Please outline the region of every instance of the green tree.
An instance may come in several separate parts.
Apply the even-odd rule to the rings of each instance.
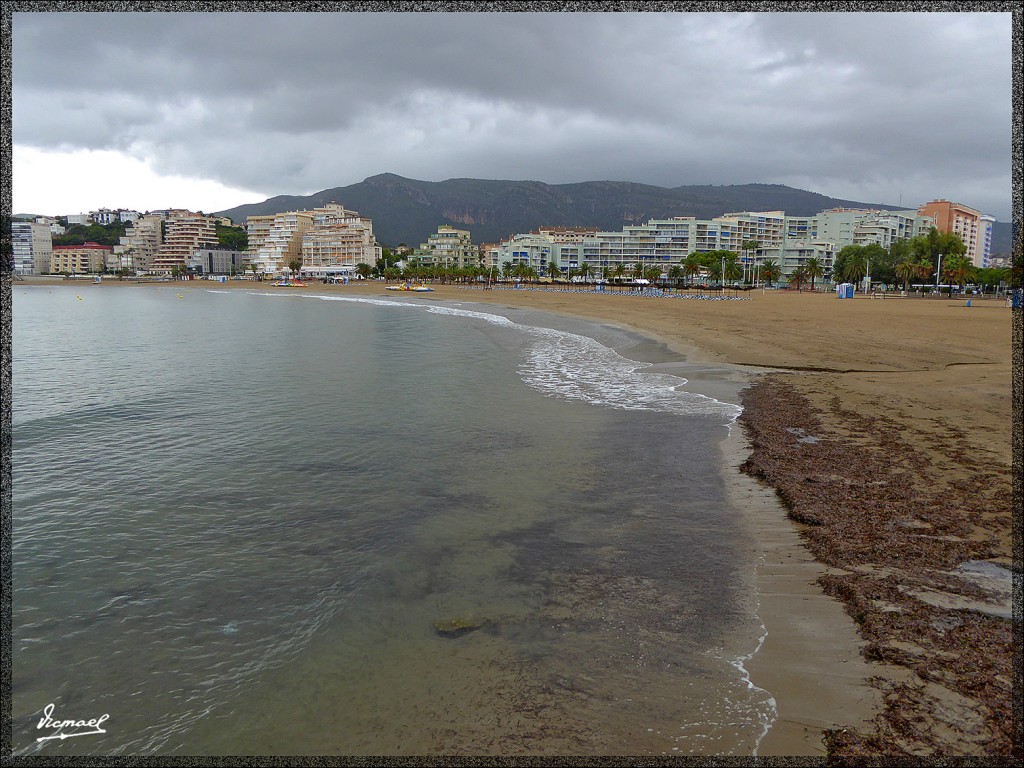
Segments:
[[[910,240],[909,246],[912,254],[919,261],[928,263],[931,267],[931,274],[935,274],[939,267],[939,256],[943,258],[943,266],[950,257],[957,256],[963,256],[966,252],[966,247],[960,236],[955,233],[941,233],[932,228],[927,234],[918,236]]]
[[[682,263],[683,272],[685,277],[689,278],[690,284],[692,285],[695,277],[700,273],[703,267],[699,254],[695,253],[689,253]]]
[[[775,260],[771,259],[766,259],[760,266],[759,273],[760,279],[772,286],[779,278],[781,274],[781,269]]]
[[[972,279],[975,270],[973,264],[966,256],[960,255],[954,255],[949,258],[943,269],[944,279],[950,283],[958,285],[962,288],[965,284]]]
[[[547,268],[548,276],[553,279],[557,279],[561,275],[562,271],[558,264],[554,261],[548,262]]]
[[[246,251],[248,247],[248,239],[246,229],[242,227],[226,226],[217,221],[215,228],[218,244],[236,251]]]
[[[812,293],[814,290],[815,279],[822,276],[824,273],[824,267],[818,258],[813,257],[808,259],[804,267],[806,275],[810,280]]]
[[[736,254],[725,257],[724,266],[725,271],[724,280],[728,282],[734,282],[740,280],[743,275],[743,267]]]
[[[903,290],[906,291],[909,289],[909,281],[917,275],[920,265],[908,257],[907,259],[897,264],[895,271],[897,278],[903,282]]]
[[[355,269],[356,273],[362,277],[362,278],[367,279],[371,276],[373,272],[373,268],[369,264],[364,262],[356,263]]]
[[[592,267],[586,262],[582,262],[580,266],[580,275],[583,277],[584,281],[588,281],[593,271]]]
[[[788,284],[791,286],[796,286],[799,293],[802,289],[803,285],[807,283],[808,279],[808,274],[805,266],[799,266],[791,272],[788,278]]]

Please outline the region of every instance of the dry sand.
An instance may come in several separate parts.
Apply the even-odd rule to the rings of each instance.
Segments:
[[[751,291],[738,301],[707,301],[627,295],[436,286],[433,293],[399,295],[416,300],[488,303],[574,316],[635,330],[659,340],[691,361],[749,367],[752,385],[743,424],[723,448],[729,466],[744,468],[767,484],[735,471],[731,490],[762,548],[758,579],[760,613],[768,632],[764,646],[748,665],[754,682],[775,694],[780,718],[762,744],[761,755],[823,755],[822,731],[837,729],[827,740],[834,755],[1019,755],[1019,723],[1011,725],[1009,621],[999,615],[1010,599],[959,587],[945,576],[960,557],[1011,563],[1012,366],[1011,310],[998,300],[903,297],[838,299],[832,292]],[[382,283],[282,288],[234,280],[226,287],[281,291],[335,292],[360,296],[385,296]],[[960,645],[971,645],[989,677],[983,686],[969,682],[970,672],[951,668]],[[810,445],[794,478],[787,455],[810,432],[828,450],[814,461]],[[883,494],[896,486],[886,461],[919,502],[892,501]],[[919,538],[893,538],[905,560],[893,560],[885,551],[892,526]],[[913,549],[924,539],[955,543],[953,550]],[[829,489],[830,503],[804,490],[816,482]],[[865,502],[856,493],[873,484],[882,490]],[[856,517],[857,503],[884,516]],[[225,287],[201,281],[190,288]],[[757,402],[759,391],[775,398]]]

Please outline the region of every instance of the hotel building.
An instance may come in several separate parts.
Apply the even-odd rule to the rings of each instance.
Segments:
[[[918,208],[919,215],[931,217],[938,232],[958,234],[966,246],[966,255],[977,268],[987,266],[991,253],[991,243],[992,229],[995,219],[965,205],[942,199],[937,199],[924,204]]]

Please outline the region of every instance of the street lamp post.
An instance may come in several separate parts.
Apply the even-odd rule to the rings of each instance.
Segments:
[[[940,283],[941,271],[942,253],[938,253],[938,261],[936,275],[936,293],[940,292],[939,291],[939,285]]]

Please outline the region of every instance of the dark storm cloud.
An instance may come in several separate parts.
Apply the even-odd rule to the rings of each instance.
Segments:
[[[14,14],[14,143],[39,148],[112,148],[150,159],[160,171],[212,178],[233,186],[304,194],[388,171],[429,181],[462,176],[566,182],[619,178],[666,186],[695,183],[783,182],[840,197],[914,205],[934,197],[952,197],[1008,219],[1010,203],[1010,14],[125,14]]]

